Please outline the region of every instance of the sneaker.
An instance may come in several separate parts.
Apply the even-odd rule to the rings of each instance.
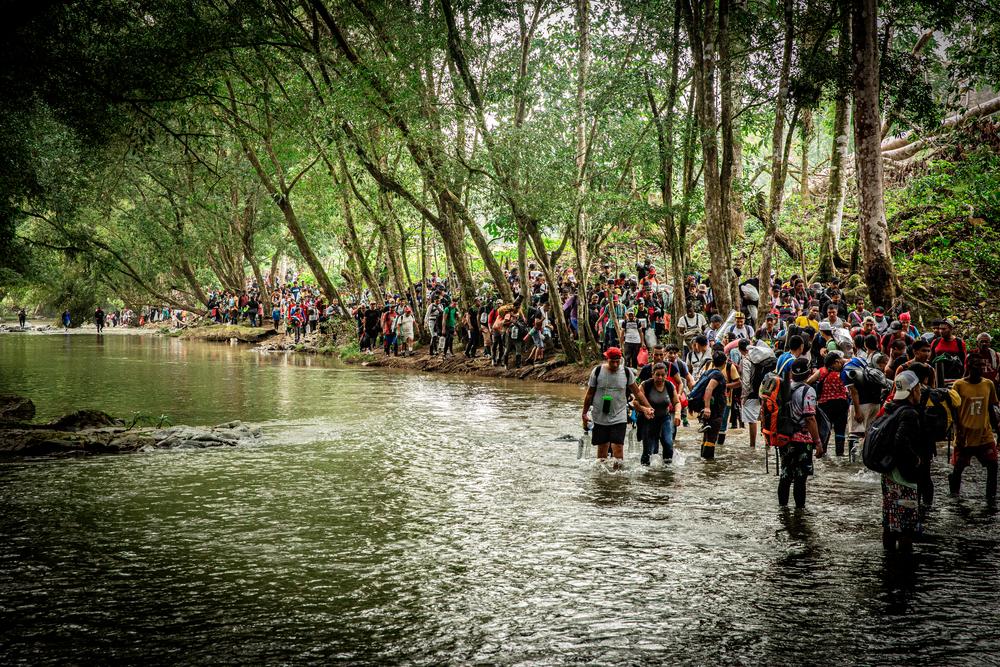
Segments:
[[[709,423],[705,422],[699,427],[698,431],[701,433],[707,432],[711,427]]]

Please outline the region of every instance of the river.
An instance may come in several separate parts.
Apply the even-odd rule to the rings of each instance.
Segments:
[[[966,499],[946,498],[943,461],[937,461],[938,500],[929,530],[937,537],[906,563],[884,556],[880,541],[880,495],[876,477],[842,461],[819,461],[806,511],[780,510],[761,457],[735,436],[709,465],[698,460],[695,429],[683,430],[673,466],[641,470],[632,451],[627,472],[612,474],[576,457],[577,446],[558,437],[577,433],[581,389],[344,368],[324,359],[292,355],[262,355],[241,347],[152,336],[0,335],[0,390],[30,395],[43,418],[85,407],[201,425],[237,419],[262,424],[268,443],[231,449],[166,451],[114,457],[0,463],[0,644],[4,663],[59,664],[109,663],[590,664],[971,664],[998,661],[1000,620],[997,516],[983,508],[984,472],[974,465],[966,474]]]

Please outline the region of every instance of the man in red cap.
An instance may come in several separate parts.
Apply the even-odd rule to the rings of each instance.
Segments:
[[[617,470],[624,457],[624,445],[627,422],[627,396],[631,393],[635,403],[648,419],[652,419],[654,412],[636,381],[635,373],[622,364],[622,351],[616,347],[610,347],[604,354],[606,362],[594,368],[590,375],[582,413],[583,426],[587,430],[588,422],[593,421],[592,445],[597,446],[597,459],[606,459],[610,446]]]

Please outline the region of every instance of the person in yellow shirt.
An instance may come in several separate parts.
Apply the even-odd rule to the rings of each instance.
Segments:
[[[795,319],[795,325],[801,329],[805,329],[809,327],[813,329],[814,334],[819,331],[819,306],[811,303],[807,312],[800,315]]]
[[[952,455],[953,472],[948,476],[952,495],[960,494],[961,475],[975,457],[987,469],[987,482],[986,495],[988,504],[992,505],[996,502],[998,466],[998,451],[994,433],[997,419],[994,412],[999,404],[996,389],[992,381],[983,378],[983,364],[980,357],[970,358],[966,376],[954,383],[953,389],[962,398],[956,428],[956,445]]]

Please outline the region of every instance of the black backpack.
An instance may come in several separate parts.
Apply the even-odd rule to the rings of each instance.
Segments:
[[[726,382],[725,377],[720,370],[712,368],[704,373],[688,394],[688,408],[694,415],[705,409],[705,392],[709,383],[712,379],[716,379],[724,389]],[[713,395],[713,400],[717,396]]]
[[[759,363],[752,365],[751,377],[749,385],[750,391],[746,398],[755,399],[759,399],[760,388],[765,376],[776,369],[777,359],[773,356],[769,356]]]
[[[931,345],[931,364],[937,372],[939,386],[944,386],[944,382],[950,382],[963,377],[965,370],[964,362],[967,356],[967,350],[963,339],[956,338],[960,350],[959,354],[948,352],[937,353],[937,348],[942,338],[935,338]]]
[[[951,425],[957,421],[958,417],[957,410],[952,406],[949,395],[950,389],[944,388],[932,388],[924,391],[921,401],[924,408],[924,427],[933,434],[934,442],[939,442],[947,439]]]
[[[871,424],[865,438],[862,453],[862,459],[865,466],[871,470],[884,474],[890,473],[896,465],[895,438],[902,414],[909,408],[901,407],[876,418]]]

